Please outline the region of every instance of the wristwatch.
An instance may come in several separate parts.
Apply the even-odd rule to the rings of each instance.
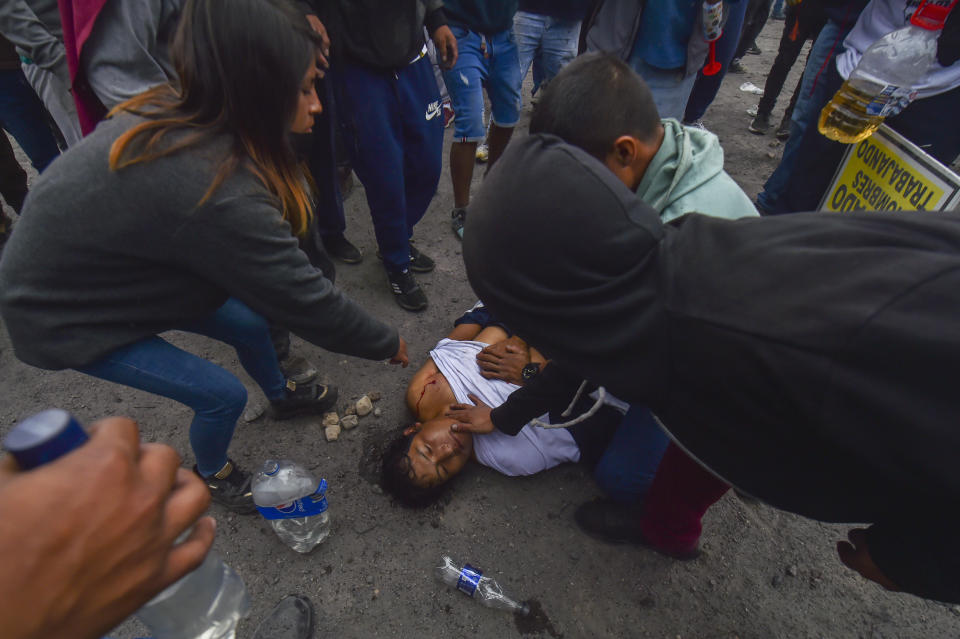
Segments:
[[[540,363],[530,362],[524,366],[521,372],[521,376],[524,381],[530,381],[539,374],[541,367]]]

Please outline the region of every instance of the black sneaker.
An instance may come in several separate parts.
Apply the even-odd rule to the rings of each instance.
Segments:
[[[414,272],[425,273],[433,271],[435,267],[435,263],[433,259],[427,256],[417,249],[411,242],[409,246],[410,261],[408,265],[409,270]],[[383,260],[382,256],[378,249],[376,254],[378,259]]]
[[[611,543],[628,543],[642,546],[678,560],[685,561],[697,558],[701,552],[696,546],[688,549],[664,549],[649,543],[643,535],[640,525],[641,508],[637,505],[621,503],[603,499],[597,499],[580,505],[574,513],[574,518],[580,529],[589,535],[603,541]]]
[[[789,139],[790,135],[790,128],[791,118],[787,117],[784,117],[777,129],[775,135],[778,140],[785,141]]]
[[[465,208],[454,208],[451,213],[451,226],[458,239],[462,240],[465,220],[466,210]]]
[[[339,391],[335,387],[316,383],[311,383],[299,385],[292,380],[287,380],[286,397],[276,400],[270,400],[273,418],[279,420],[285,420],[296,416],[309,414],[320,415],[331,410],[335,407]]]
[[[771,125],[770,120],[770,114],[768,113],[758,112],[747,129],[754,134],[763,135],[769,130]]]
[[[402,272],[396,273],[387,272],[392,291],[399,306],[405,310],[414,311],[423,311],[427,306],[427,298],[414,277],[410,270]]]
[[[345,263],[350,264],[360,263],[362,260],[362,255],[361,251],[341,234],[337,235],[322,236],[322,242],[327,253]]]
[[[746,51],[747,54],[755,55],[759,55],[762,53],[761,49],[757,45],[755,41]]]
[[[193,466],[193,471],[202,478],[210,491],[213,501],[239,514],[250,514],[256,511],[256,507],[253,501],[251,487],[252,476],[238,467],[232,460],[228,460],[224,467],[211,477],[203,477],[199,472],[197,466]]]
[[[253,639],[311,639],[314,635],[314,610],[310,600],[303,596],[297,595],[286,595],[274,608],[256,629],[253,635]]]
[[[424,254],[411,243],[409,246],[410,258],[409,269],[414,272],[425,273],[433,271],[435,267],[435,263],[433,259]]]
[[[728,70],[729,73],[739,74],[743,74],[747,72],[747,70],[741,63],[741,59],[733,59],[730,63]]]
[[[280,368],[285,378],[292,381],[297,385],[305,385],[315,380],[319,372],[314,365],[302,356],[297,355],[293,355],[279,361]]]

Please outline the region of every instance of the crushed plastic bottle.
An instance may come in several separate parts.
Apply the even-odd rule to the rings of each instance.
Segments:
[[[323,478],[318,482],[312,473],[291,460],[267,460],[252,484],[253,499],[259,511],[269,522],[280,539],[294,550],[301,553],[307,553],[327,538],[330,531],[329,517],[325,493],[328,486]]]
[[[907,107],[917,94],[912,85],[919,78],[925,77],[931,66],[936,63],[937,41],[950,8],[925,2],[915,11],[907,25],[887,34],[869,46],[845,82],[821,112],[818,126],[819,132],[828,138],[842,143],[853,144],[869,137],[882,123],[885,118],[895,115]]]
[[[436,578],[443,583],[464,593],[488,607],[514,612],[527,616],[531,610],[526,603],[517,601],[504,594],[502,589],[496,581],[489,577],[484,576],[482,571],[468,564],[461,567],[448,556],[444,555],[441,559],[443,563],[435,568]]]

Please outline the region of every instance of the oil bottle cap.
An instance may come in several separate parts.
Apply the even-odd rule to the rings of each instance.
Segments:
[[[946,6],[940,5],[927,1],[923,2],[914,13],[910,19],[910,23],[915,26],[928,30],[939,30],[943,28],[947,17],[954,5],[956,0]]]

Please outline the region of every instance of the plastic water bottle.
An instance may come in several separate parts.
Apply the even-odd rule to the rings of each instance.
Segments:
[[[280,539],[297,552],[307,553],[327,538],[330,531],[329,517],[325,494],[327,487],[325,479],[317,480],[312,473],[290,460],[267,460],[252,484],[253,499],[260,513],[268,520]]]
[[[201,566],[160,593],[140,609],[135,615],[151,630],[154,639],[234,639],[238,622],[249,613],[250,601],[243,580],[211,550]]]
[[[884,36],[872,44],[863,54],[857,66],[821,113],[817,129],[827,138],[852,145],[870,136],[886,118],[902,111],[917,96],[912,83],[926,75],[931,66],[936,63],[937,39],[950,8],[925,2],[915,11],[907,25]]]
[[[525,603],[517,601],[504,594],[502,589],[496,581],[489,577],[483,575],[483,571],[466,563],[462,568],[448,556],[444,555],[441,559],[443,564],[435,568],[435,574],[438,580],[449,586],[457,589],[488,607],[515,612],[526,616],[530,611],[529,606]]]
[[[250,604],[244,582],[233,570],[226,566],[215,552],[210,551],[201,566],[164,590],[135,614],[150,628],[154,639],[233,639],[237,625],[249,610]],[[21,469],[28,470],[52,461],[85,443],[89,438],[78,422],[67,411],[50,409],[23,420],[4,438],[3,447],[15,457]]]

